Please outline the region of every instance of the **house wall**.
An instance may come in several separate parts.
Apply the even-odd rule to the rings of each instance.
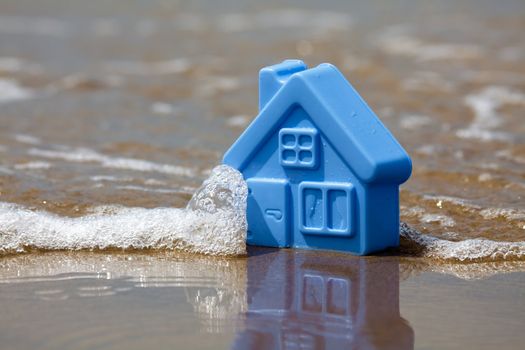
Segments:
[[[289,203],[293,203],[293,209],[287,213],[289,228],[292,234],[291,245],[295,247],[329,249],[347,250],[359,253],[365,253],[364,249],[361,244],[361,238],[365,233],[361,224],[367,220],[365,216],[366,208],[370,209],[370,205],[365,207],[365,193],[364,188],[330,143],[327,137],[318,130],[320,139],[318,151],[319,152],[318,167],[314,169],[296,168],[283,168],[279,161],[279,146],[278,133],[281,128],[308,127],[316,128],[304,109],[298,106],[293,106],[288,112],[288,116],[281,125],[277,125],[269,137],[260,148],[254,158],[242,171],[245,179],[254,178],[285,178],[289,180],[291,199]],[[298,194],[298,185],[304,181],[327,182],[350,182],[355,186],[355,192],[356,216],[354,220],[355,228],[352,238],[331,236],[304,235],[299,231],[298,214],[299,207]],[[379,228],[378,224],[373,227]]]
[[[367,214],[365,224],[368,233],[364,237],[366,249],[365,253],[382,250],[389,247],[397,247],[399,244],[399,187],[396,185],[370,185],[366,187],[366,199],[362,205]]]

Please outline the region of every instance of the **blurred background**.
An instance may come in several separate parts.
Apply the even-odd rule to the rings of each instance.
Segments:
[[[514,241],[525,240],[525,39],[525,3],[521,0],[481,1],[321,1],[216,1],[44,0],[0,0],[0,200],[70,216],[81,215],[95,206],[109,204],[151,207],[184,205],[195,189],[257,113],[258,69],[290,57],[303,59],[310,67],[326,61],[337,65],[414,159],[413,177],[402,187],[402,218],[421,231],[452,240],[475,237]]]

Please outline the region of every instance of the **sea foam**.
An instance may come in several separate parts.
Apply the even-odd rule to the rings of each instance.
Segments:
[[[494,241],[486,239],[470,239],[459,241],[450,241],[420,233],[405,223],[401,223],[400,229],[400,233],[402,241],[403,249],[410,253],[430,258],[447,261],[476,262],[489,262],[502,261],[525,260],[525,242],[516,242]]]
[[[245,254],[247,186],[239,172],[222,164],[214,169],[209,177],[193,196],[186,208],[157,208],[153,209],[139,208],[106,207],[85,216],[76,218],[64,217],[41,211],[33,211],[18,205],[7,203],[0,203],[0,254],[22,252],[32,249],[54,250],[105,249],[111,248],[124,249],[175,249],[191,252],[213,255],[240,255]]]
[[[194,253],[228,256],[246,254],[246,220],[247,186],[241,174],[224,164],[213,169],[210,176],[194,194],[186,208],[157,208],[153,209],[110,206],[94,207],[89,214],[81,217],[65,217],[41,211],[34,211],[19,205],[8,203],[0,203],[0,254],[23,252],[33,249],[51,250],[110,249],[174,249]],[[455,242],[441,239],[420,233],[406,224],[402,222],[400,227],[401,243],[401,252],[443,261],[480,262],[510,261],[525,260],[525,242],[505,242],[482,239],[472,239]]]
[[[4,79],[0,78],[0,103],[5,103],[14,101],[23,100],[31,98],[33,94],[30,90],[23,87],[19,85],[17,81],[10,79]]]

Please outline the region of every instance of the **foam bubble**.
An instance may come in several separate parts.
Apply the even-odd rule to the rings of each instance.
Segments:
[[[134,179],[131,177],[120,177],[109,175],[96,175],[90,177],[90,180],[96,182],[102,182],[106,181],[109,182],[132,182]]]
[[[228,76],[214,76],[206,78],[206,81],[197,88],[197,93],[202,96],[212,96],[216,94],[221,93],[232,91],[240,88],[241,84],[240,80],[236,77]]]
[[[177,194],[177,193],[192,194],[194,190],[195,189],[187,187],[173,188],[151,188],[142,186],[132,185],[124,185],[120,186],[116,186],[117,189],[133,191],[149,192],[156,193],[168,194],[172,193]]]
[[[153,113],[161,115],[170,115],[175,113],[177,109],[172,105],[168,103],[160,102],[156,102],[152,104],[150,108]]]
[[[430,117],[422,115],[405,115],[407,116],[403,116],[400,122],[401,127],[408,130],[415,130],[420,129],[428,125],[433,121]]]
[[[487,278],[504,273],[525,272],[525,261],[499,261],[489,262],[469,263],[439,262],[434,260],[422,259],[409,259],[400,265],[400,276],[402,280],[406,280],[407,278],[416,276],[424,272],[433,272],[443,274],[452,275],[459,279],[468,280],[477,280]]]
[[[418,251],[422,256],[443,260],[453,260],[465,262],[486,261],[520,260],[525,259],[525,242],[513,242],[495,241],[484,239],[469,239],[457,242],[440,239],[429,235],[425,235],[418,232],[405,223],[401,223],[400,228],[400,234],[406,249],[411,252]]]
[[[92,208],[88,215],[76,218],[64,217],[41,211],[33,211],[15,204],[0,203],[0,253],[24,252],[29,249],[66,250],[118,248],[149,249],[176,249],[194,253],[202,253],[212,255],[240,255],[246,252],[245,240],[247,227],[246,214],[247,186],[241,174],[228,166],[222,165],[212,169],[210,176],[195,193],[186,208],[157,208],[153,209],[107,206]],[[471,239],[455,242],[441,239],[428,235],[422,234],[401,222],[400,231],[402,243],[402,250],[409,253],[439,260],[468,262],[525,260],[525,242],[500,242],[483,239]],[[426,215],[425,221],[438,221],[445,227],[452,225],[448,217]],[[510,215],[508,211],[486,212],[487,217]]]
[[[16,164],[15,163],[14,168],[18,170],[30,170],[43,169],[47,169],[51,168],[51,164],[47,162],[28,162],[26,163]]]
[[[466,96],[464,103],[474,112],[474,118],[472,122],[468,127],[457,131],[456,136],[467,139],[476,139],[487,142],[490,141],[508,141],[512,139],[510,134],[504,132],[492,130],[502,125],[503,121],[502,117],[496,111],[504,105],[525,105],[525,95],[519,92],[515,91],[503,86],[488,86],[480,92]]]
[[[146,172],[153,172],[190,177],[195,177],[198,172],[194,169],[181,166],[177,166],[169,164],[162,164],[140,159],[120,157],[114,157],[99,153],[91,149],[82,148],[59,150],[54,150],[33,148],[28,151],[28,155],[53,159],[60,159],[73,162],[89,162],[100,163],[103,167],[117,169],[122,169]]]
[[[121,74],[136,75],[154,75],[177,74],[186,72],[192,67],[191,61],[185,58],[172,59],[172,60],[153,62],[139,62],[129,61],[113,62],[108,65],[107,70]]]
[[[424,214],[420,219],[421,222],[426,223],[431,223],[436,222],[440,224],[441,226],[446,227],[451,227],[455,226],[455,222],[454,219],[448,216],[439,214]]]
[[[37,145],[41,144],[41,140],[37,137],[31,135],[23,134],[15,134],[14,137],[14,139],[18,142],[33,145]]]
[[[148,249],[177,249],[185,251],[213,255],[238,255],[245,254],[247,186],[239,172],[222,164],[214,169],[209,177],[195,194],[186,208],[114,208],[110,211],[106,210],[96,211],[92,214],[78,218],[62,217],[47,212],[35,211],[13,204],[0,203],[0,252],[5,253],[23,252],[32,248],[50,250],[66,250],[121,248]]]
[[[275,11],[262,11],[253,15],[248,13],[227,13],[217,17],[216,25],[218,30],[226,32],[243,32],[251,30],[256,30],[282,28],[307,30],[317,34],[322,34],[329,33],[333,31],[343,31],[348,30],[351,26],[353,21],[349,15],[342,13],[330,11],[310,11],[295,9],[282,9]]]
[[[0,79],[0,103],[4,103],[21,100],[27,99],[32,97],[32,92],[28,89],[22,87],[15,81],[11,79]]]
[[[409,34],[407,28],[401,27],[391,27],[379,36],[377,42],[380,48],[385,52],[391,55],[413,57],[417,60],[423,62],[441,60],[465,60],[477,58],[481,56],[483,51],[480,47],[470,44],[436,43],[425,42]]]
[[[238,115],[230,117],[226,120],[226,124],[231,127],[235,128],[239,128],[246,127],[249,123],[249,117],[245,115]]]

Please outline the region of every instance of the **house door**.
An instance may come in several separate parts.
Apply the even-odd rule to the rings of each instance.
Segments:
[[[281,179],[252,178],[247,180],[249,191],[247,205],[247,216],[248,222],[247,243],[251,245],[278,247],[290,247],[290,233],[288,227],[290,209],[289,202],[289,188],[288,181]]]
[[[348,182],[303,182],[298,186],[299,198],[298,215],[300,232],[307,235],[351,236],[355,231],[355,190],[353,185]]]

